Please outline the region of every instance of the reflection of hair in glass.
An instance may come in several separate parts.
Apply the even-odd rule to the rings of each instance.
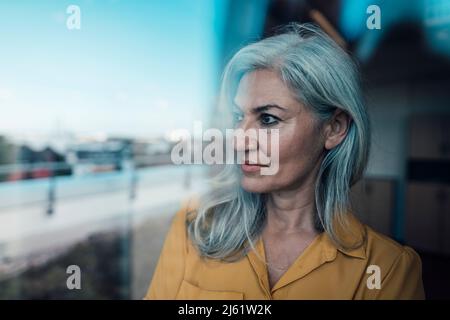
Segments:
[[[318,229],[326,232],[337,245],[348,249],[362,245],[363,238],[357,243],[349,244],[344,242],[339,230],[345,230],[350,209],[349,194],[350,187],[359,180],[366,166],[369,151],[370,137],[369,121],[361,96],[357,69],[350,56],[319,28],[309,24],[292,24],[287,27],[285,32],[249,45],[239,50],[229,62],[224,71],[222,82],[219,107],[223,114],[231,114],[228,110],[243,75],[256,69],[269,69],[275,71],[303,104],[313,112],[319,121],[325,121],[331,118],[337,107],[344,110],[352,119],[345,139],[337,146],[328,152],[324,158],[316,181],[315,196],[317,210],[316,225]],[[237,166],[227,166],[217,178],[218,184],[209,195],[202,200],[194,218],[187,223],[189,236],[202,256],[221,260],[232,261],[240,258],[247,253],[250,248],[254,248],[254,242],[261,233],[266,213],[264,195],[248,193],[239,185]]]

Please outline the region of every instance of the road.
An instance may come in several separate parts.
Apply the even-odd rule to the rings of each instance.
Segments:
[[[164,166],[136,170],[134,177],[132,171],[104,173],[80,177],[58,177],[54,180],[45,179],[0,183],[0,258],[24,256],[50,248],[64,247],[82,239],[93,233],[109,228],[129,228],[131,224],[138,224],[156,212],[171,212],[180,205],[181,201],[205,189],[205,168],[198,166]],[[49,187],[53,183],[54,192],[53,211],[50,215],[47,211],[49,207]],[[133,180],[136,184],[133,192]]]

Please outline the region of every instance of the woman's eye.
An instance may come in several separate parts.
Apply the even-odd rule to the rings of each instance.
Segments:
[[[233,116],[235,124],[236,123],[238,123],[242,121],[243,119],[243,115],[238,113],[234,113]]]
[[[277,124],[280,120],[280,119],[272,115],[268,114],[262,114],[260,117],[260,121],[262,125],[268,126]]]

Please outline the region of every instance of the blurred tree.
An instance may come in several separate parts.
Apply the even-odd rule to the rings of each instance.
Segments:
[[[14,162],[14,145],[9,142],[6,137],[2,136],[0,136],[0,165],[6,164],[10,164]]]

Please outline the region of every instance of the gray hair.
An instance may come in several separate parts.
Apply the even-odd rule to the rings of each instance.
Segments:
[[[351,57],[328,36],[316,26],[309,24],[290,24],[284,33],[264,39],[246,46],[239,50],[228,63],[223,74],[219,105],[222,111],[229,110],[240,80],[246,73],[260,69],[266,69],[275,71],[301,102],[312,111],[319,121],[325,121],[331,118],[338,107],[349,115],[351,120],[346,136],[340,144],[326,153],[320,167],[315,186],[315,201],[317,210],[316,221],[317,228],[326,232],[336,245],[349,249],[350,247],[337,231],[339,227],[347,227],[348,215],[351,208],[349,198],[350,187],[361,178],[366,166],[370,147],[370,129],[368,116],[362,99],[357,68]],[[218,184],[201,202],[194,219],[187,221],[188,234],[201,256],[226,261],[234,261],[244,256],[250,248],[255,249],[254,243],[260,235],[266,218],[266,195],[246,192],[239,184],[237,165],[227,166],[217,178]],[[361,246],[363,241],[353,244],[352,248]]]

